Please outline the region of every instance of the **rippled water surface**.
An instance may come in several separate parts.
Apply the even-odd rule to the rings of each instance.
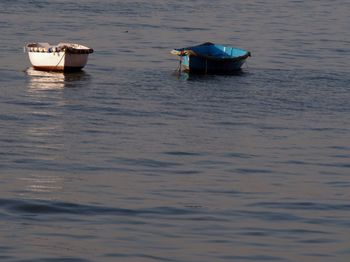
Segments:
[[[86,1],[4,1],[0,1],[0,177],[0,260],[13,262],[159,261],[332,261],[341,262],[350,260],[350,63],[349,2],[344,0],[326,1],[157,1],[90,0]],[[249,50],[253,55],[239,74],[230,76],[197,76],[173,73],[179,64],[168,52],[172,49],[207,41],[229,44]],[[95,48],[83,72],[67,74],[34,71],[22,49],[24,43],[33,41],[76,42]]]

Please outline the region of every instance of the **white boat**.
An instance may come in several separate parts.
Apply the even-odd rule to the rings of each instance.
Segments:
[[[40,70],[51,71],[77,71],[82,69],[86,64],[88,60],[88,54],[93,53],[93,49],[79,44],[71,43],[60,43],[57,45],[51,45],[48,43],[30,43],[25,46],[29,56],[29,59],[34,69]]]

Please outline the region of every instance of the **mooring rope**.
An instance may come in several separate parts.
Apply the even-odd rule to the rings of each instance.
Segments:
[[[182,65],[182,58],[183,57],[179,56],[179,63],[178,70],[181,75]]]
[[[179,74],[181,74],[182,68],[182,59],[184,55],[184,51],[182,51],[178,54],[177,54],[179,57],[179,64],[177,70]]]
[[[64,57],[65,57],[66,53],[63,49],[63,54],[61,58],[55,67],[59,67],[58,66]],[[58,52],[59,53],[62,51]]]

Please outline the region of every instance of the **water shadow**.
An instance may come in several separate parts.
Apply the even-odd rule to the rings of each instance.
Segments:
[[[240,70],[228,73],[212,73],[204,74],[192,73],[185,71],[179,71],[177,68],[173,73],[172,75],[180,80],[195,81],[211,80],[215,79],[219,77],[242,77],[248,75],[248,72],[244,71],[245,70]]]

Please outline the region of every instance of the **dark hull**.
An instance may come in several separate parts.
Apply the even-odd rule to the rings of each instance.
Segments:
[[[64,66],[66,67],[56,66],[33,66],[33,67],[35,70],[46,71],[64,72],[74,72],[81,71],[83,67],[70,67]]]
[[[195,56],[189,56],[188,58],[184,57],[183,65],[183,70],[190,73],[203,74],[231,74],[241,70],[242,65],[246,62],[246,57],[239,58],[235,59],[209,59],[205,57]]]

